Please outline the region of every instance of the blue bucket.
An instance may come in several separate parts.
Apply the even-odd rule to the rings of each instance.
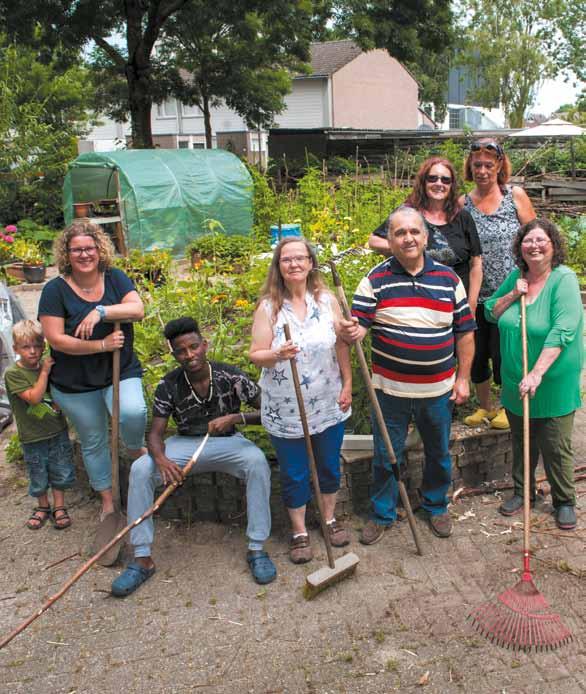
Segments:
[[[301,237],[301,228],[300,224],[281,224],[281,238],[290,236],[297,237]],[[272,225],[270,228],[270,236],[271,240],[270,242],[272,249],[276,246],[279,240],[279,225]]]

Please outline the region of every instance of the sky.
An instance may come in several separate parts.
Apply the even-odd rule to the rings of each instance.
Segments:
[[[562,77],[555,80],[546,80],[538,93],[535,105],[530,110],[534,113],[539,113],[548,116],[555,111],[562,105],[568,103],[574,103],[577,95],[586,87],[584,83],[579,84],[575,88],[571,82],[564,82]]]

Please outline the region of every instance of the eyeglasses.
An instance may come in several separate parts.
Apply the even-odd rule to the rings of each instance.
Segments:
[[[70,248],[69,247],[68,252],[72,255],[79,257],[83,254],[89,255],[93,255],[97,250],[97,246],[88,247]]]
[[[452,182],[452,178],[449,176],[443,176],[428,174],[426,177],[426,181],[430,183],[435,183],[441,180],[441,183],[445,185],[450,185]]]
[[[283,258],[282,256],[279,261],[285,265],[291,265],[292,263],[301,264],[311,256],[305,255],[299,255],[297,256],[292,256]]]
[[[550,238],[529,239],[525,238],[521,241],[521,245],[526,247],[534,245],[540,247],[544,247],[550,242]]]
[[[492,142],[486,143],[472,143],[470,147],[470,152],[477,152],[482,150],[486,150],[495,154],[499,160],[500,159],[504,158],[504,151],[502,147],[498,143]]]

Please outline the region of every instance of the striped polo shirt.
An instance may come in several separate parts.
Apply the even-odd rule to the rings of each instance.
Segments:
[[[395,397],[417,398],[437,397],[449,392],[454,385],[456,364],[455,347],[455,333],[474,331],[476,327],[462,282],[452,269],[433,260],[425,253],[423,269],[416,275],[409,274],[393,256],[375,267],[361,281],[353,298],[352,313],[363,327],[371,328],[373,386]]]

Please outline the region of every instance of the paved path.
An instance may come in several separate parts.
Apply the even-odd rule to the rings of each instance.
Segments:
[[[497,515],[497,496],[469,497],[452,508],[456,526],[453,537],[440,541],[419,521],[426,556],[416,557],[408,526],[402,522],[388,532],[378,544],[367,549],[357,542],[355,532],[351,548],[361,559],[356,575],[308,602],[301,595],[305,573],[326,563],[318,533],[311,535],[317,556],[308,569],[288,562],[285,537],[273,537],[267,546],[279,569],[278,581],[263,589],[251,581],[244,559],[245,539],[240,528],[201,522],[191,527],[158,522],[156,541],[157,574],[134,595],[121,601],[110,597],[109,585],[121,568],[93,568],[70,592],[0,653],[0,691],[12,694],[185,692],[241,693],[373,693],[400,691],[572,694],[586,691],[586,551],[585,481],[578,483],[580,530],[569,535],[558,532],[542,504],[534,513],[534,576],[537,586],[576,637],[572,645],[546,654],[519,654],[496,647],[472,630],[466,619],[469,610],[517,582],[522,564],[520,526]],[[78,551],[86,556],[97,520],[97,505],[79,490],[71,493],[72,528],[61,533],[48,526],[35,534],[22,527],[31,506],[23,471],[7,465],[0,457],[0,545],[4,565],[0,577],[0,633],[5,633],[30,614],[72,574],[82,561],[77,556],[49,569],[53,563]],[[575,429],[576,464],[586,465],[584,414],[580,413]],[[357,530],[363,521],[352,517],[349,524]]]

